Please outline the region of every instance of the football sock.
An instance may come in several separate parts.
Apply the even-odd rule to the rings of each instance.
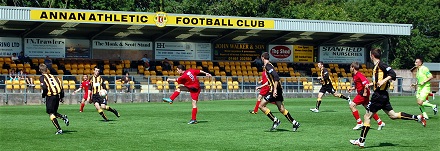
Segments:
[[[57,130],[61,130],[61,129],[55,115],[51,114],[50,117],[51,121]]]
[[[362,124],[362,121],[359,114],[358,110],[357,110],[353,112],[352,113],[357,123],[358,124]]]
[[[81,103],[80,110],[82,112],[85,105],[85,103]]]
[[[170,97],[171,100],[174,101],[174,99],[181,93],[177,91],[174,91],[174,92]]]
[[[258,108],[261,101],[259,100],[257,100],[256,104],[253,111],[255,112],[253,113],[257,113],[258,112]]]
[[[267,109],[264,113],[268,116],[271,121],[274,121],[275,117],[276,118],[272,113],[270,110],[271,109]]]
[[[380,124],[381,126],[382,122],[377,113],[373,115],[373,117],[378,123],[379,126]]]
[[[56,118],[59,118],[65,120],[65,117],[59,113],[56,113],[54,114]]]
[[[196,120],[196,116],[198,111],[198,108],[192,108],[192,120]]]
[[[284,112],[281,113],[289,120],[289,122],[293,123],[294,119],[290,114],[288,111],[288,110],[285,109]]]
[[[422,106],[427,107],[435,108],[435,105],[427,102],[425,102],[427,101],[423,102]]]
[[[398,113],[397,113],[399,118],[403,120],[416,120],[417,122],[418,118],[417,115],[414,115],[408,114],[404,112],[400,112]]]
[[[364,143],[367,135],[370,128],[370,124],[364,124],[363,128],[362,126],[361,134],[359,140],[361,143]]]
[[[109,111],[115,114],[116,116],[117,114],[116,110],[115,110],[109,106],[106,106],[105,110]]]
[[[316,105],[316,109],[318,109],[318,111],[321,104],[321,100],[323,99],[317,99]]]
[[[103,118],[104,120],[108,120],[105,114],[102,109],[99,109],[98,112]]]
[[[338,97],[343,99],[347,100],[350,99],[342,94],[338,94]]]
[[[423,105],[419,105],[419,108],[422,113],[422,115],[426,118],[428,118],[428,116],[426,112],[425,107]]]

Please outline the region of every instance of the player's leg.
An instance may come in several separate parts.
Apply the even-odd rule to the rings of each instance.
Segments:
[[[295,132],[300,127],[300,123],[295,120],[291,115],[289,111],[287,109],[286,110],[284,105],[283,102],[283,96],[281,95],[277,97],[277,101],[275,101],[275,102],[277,106],[279,111],[287,118],[289,122],[293,124],[293,131]]]
[[[352,100],[348,97],[342,94],[337,92],[333,89],[334,94],[333,92],[332,95],[336,97],[341,98],[348,101],[349,102]]]
[[[363,125],[362,121],[360,117],[359,112],[356,107],[358,105],[363,103],[362,100],[363,102],[363,97],[359,96],[361,95],[356,95],[353,101],[349,105],[350,111],[351,109],[352,114],[355,119],[357,123],[355,127],[353,127],[353,130],[359,130]]]
[[[198,110],[197,105],[199,95],[201,91],[201,89],[198,89],[198,90],[194,92],[195,91],[190,91],[190,93],[192,100],[192,116],[190,122],[187,124],[197,124],[197,120],[196,119]]]
[[[80,106],[80,112],[83,112],[83,109],[85,105],[86,98],[83,98],[87,96],[84,96],[81,101]]]
[[[54,134],[62,134],[62,130],[56,118],[55,113],[57,112],[55,106],[56,106],[56,102],[55,101],[57,100],[52,99],[55,97],[50,96],[46,96],[46,114],[47,112],[49,116],[52,123],[55,127],[57,130],[58,131]]]
[[[438,111],[437,105],[436,105],[429,103],[430,102],[423,99],[428,97],[430,93],[430,89],[428,88],[422,88],[417,94],[417,102],[419,105],[420,110],[421,110],[423,115],[425,119],[427,119],[429,118],[425,110],[425,107],[429,107],[433,108],[434,114],[436,115]]]
[[[322,87],[320,91],[318,94],[318,98],[317,99],[315,108],[310,109],[310,111],[315,112],[319,112],[320,104],[321,106],[322,96],[324,95],[325,91],[326,90],[322,91],[321,90],[323,90],[323,89]]]
[[[271,96],[270,94],[266,96],[264,96],[259,105],[259,109],[273,122],[273,124],[270,130],[274,130],[279,126],[280,122],[280,121],[277,117],[276,118],[270,110],[271,109],[267,108],[267,104],[269,103]]]
[[[107,104],[108,96],[105,97],[107,98],[103,98],[103,102],[101,104],[101,108],[105,110],[109,111],[113,113],[114,113],[119,119],[120,115],[116,109],[112,108],[108,105]]]
[[[423,116],[424,115],[414,115],[403,112],[399,112],[397,113],[392,110],[384,110],[387,115],[392,119],[397,119],[408,120],[412,120],[416,121],[420,123],[425,127],[426,127],[426,121]]]
[[[261,100],[263,96],[260,94],[259,94],[257,98],[257,101],[253,110],[250,110],[248,111],[252,114],[257,114],[259,106],[259,105],[261,102]]]
[[[183,85],[179,85],[174,92],[170,97],[171,98],[163,98],[164,103],[165,102],[169,102],[168,103],[172,104],[175,99],[176,98],[178,97],[181,91],[189,91],[188,88]]]
[[[102,102],[102,100],[100,99],[102,99],[98,94],[94,94],[93,96],[92,94],[92,100],[94,103],[94,105],[98,112],[102,117],[105,121],[108,121],[108,119],[103,111],[103,109],[101,107],[100,102]]]

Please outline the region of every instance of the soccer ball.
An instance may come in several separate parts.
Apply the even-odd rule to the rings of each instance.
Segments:
[[[107,95],[107,91],[104,89],[103,89],[99,91],[99,95],[102,97],[105,97]]]

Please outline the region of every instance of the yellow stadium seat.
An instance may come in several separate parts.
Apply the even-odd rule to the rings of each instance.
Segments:
[[[161,81],[157,81],[156,84],[158,90],[163,90],[163,82]]]
[[[120,81],[116,81],[115,84],[116,90],[122,90],[122,82]]]
[[[238,90],[239,89],[239,85],[238,81],[233,81],[232,84],[233,84],[233,88],[234,90]]]
[[[75,90],[76,89],[76,85],[75,81],[71,80],[69,80],[69,90]]]

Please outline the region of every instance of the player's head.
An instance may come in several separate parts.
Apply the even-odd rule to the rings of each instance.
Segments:
[[[380,49],[379,48],[375,48],[371,50],[370,53],[370,59],[373,61],[375,59],[379,60],[381,56],[381,52],[382,53]]]
[[[180,74],[184,73],[186,69],[185,66],[181,65],[177,65],[177,72]]]
[[[320,69],[324,68],[324,63],[321,61],[318,62],[318,66]]]
[[[269,53],[268,52],[264,52],[261,56],[261,59],[264,60],[269,60],[270,56],[269,58]]]
[[[418,67],[423,65],[423,60],[420,58],[416,58],[415,61],[415,66]]]
[[[94,70],[93,72],[95,76],[98,76],[100,71],[100,70],[97,65],[96,67],[95,65]]]
[[[40,64],[39,66],[39,70],[42,74],[46,74],[47,72],[47,66],[44,64]]]
[[[360,66],[358,62],[352,62],[352,64],[350,66],[350,70],[353,74],[354,72],[355,71],[359,71]]]
[[[87,74],[83,74],[83,78],[82,76],[83,80],[83,81],[87,81],[88,79],[88,75]]]

